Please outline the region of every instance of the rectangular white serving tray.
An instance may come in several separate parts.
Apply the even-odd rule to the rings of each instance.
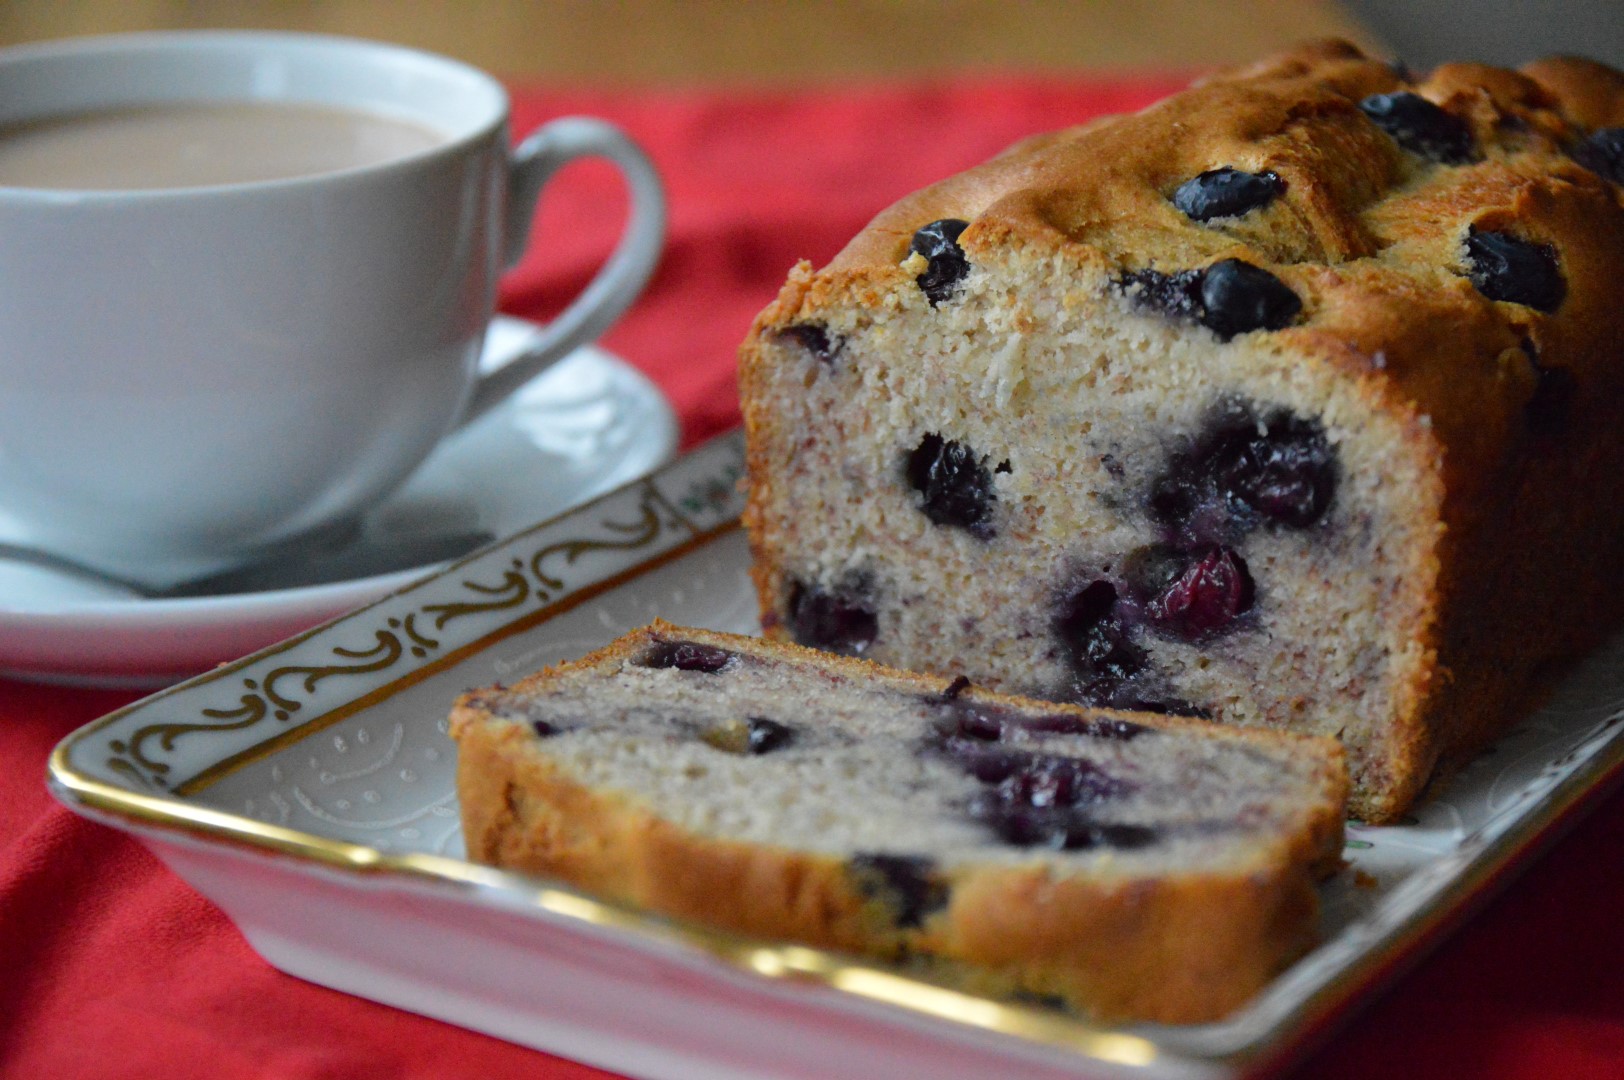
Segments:
[[[52,790],[72,809],[140,836],[174,871],[225,910],[270,964],[312,981],[630,1075],[655,1080],[862,1077],[872,1080],[1126,1076],[1146,1078],[1254,1076],[1281,1066],[1462,916],[1624,765],[1624,640],[1601,652],[1570,675],[1549,705],[1472,764],[1400,826],[1349,828],[1348,869],[1324,886],[1323,943],[1226,1022],[1195,1026],[1098,1027],[1060,1012],[963,995],[874,962],[662,920],[551,882],[472,865],[463,856],[446,719],[454,695],[585,653],[654,618],[736,632],[758,632],[740,515],[744,449],[737,433],[717,439],[649,477],[504,541],[369,606],[102,718],[63,740],[49,764]]]

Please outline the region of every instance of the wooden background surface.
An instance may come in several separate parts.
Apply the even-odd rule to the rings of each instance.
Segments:
[[[598,85],[793,83],[855,77],[898,77],[966,70],[1058,71],[1203,67],[1250,60],[1303,38],[1340,34],[1380,49],[1374,38],[1335,4],[1321,0],[466,0],[0,0],[0,45],[95,33],[188,27],[245,27],[319,31],[391,40],[452,55],[507,77]]]

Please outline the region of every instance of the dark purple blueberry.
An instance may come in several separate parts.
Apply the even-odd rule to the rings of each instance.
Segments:
[[[872,644],[877,633],[877,617],[865,597],[866,589],[861,579],[853,579],[830,591],[795,581],[788,599],[788,626],[795,640],[802,645],[848,655],[859,655]]]
[[[1531,340],[1522,341],[1522,348],[1534,370],[1536,378],[1534,390],[1525,406],[1525,417],[1531,431],[1540,436],[1547,437],[1560,434],[1567,425],[1578,389],[1577,381],[1567,368],[1545,366],[1541,363],[1537,349]]]
[[[534,733],[540,738],[547,738],[559,734],[563,729],[545,720],[538,719],[531,721],[531,727]]]
[[[1005,843],[1019,847],[1039,847],[1060,850],[1081,850],[1099,848],[1135,849],[1153,844],[1158,838],[1154,828],[1143,826],[1095,821],[1087,812],[1065,809],[1007,807],[985,803],[970,806],[971,818],[989,827]]]
[[[1123,274],[1114,280],[1114,286],[1124,292],[1136,308],[1155,311],[1168,317],[1196,321],[1214,331],[1224,342],[1239,334],[1261,329],[1274,330],[1288,326],[1301,310],[1301,301],[1294,292],[1272,273],[1238,259],[1225,259],[1202,270],[1185,270],[1170,274],[1148,269]]]
[[[1429,160],[1443,164],[1469,164],[1477,159],[1475,140],[1469,127],[1465,122],[1427,99],[1407,90],[1393,93],[1372,95],[1358,103],[1364,114],[1405,149]]]
[[[892,911],[896,926],[903,929],[920,927],[927,916],[945,907],[949,898],[949,886],[936,871],[934,861],[926,857],[869,853],[858,853],[851,858],[849,866],[858,890],[865,896],[879,901]]]
[[[1130,629],[1118,609],[1118,591],[1110,581],[1096,580],[1065,600],[1056,623],[1057,636],[1068,653],[1086,700],[1095,700],[1119,683],[1143,671],[1146,661],[1145,653],[1130,640]]]
[[[967,773],[982,783],[993,784],[1004,780],[1026,766],[1033,756],[1030,752],[1010,749],[979,740],[955,737],[946,739],[934,746]]]
[[[737,654],[722,648],[684,641],[661,641],[654,644],[638,662],[640,666],[656,669],[673,669],[711,674],[719,673],[734,664],[738,659]]]
[[[1624,127],[1608,127],[1594,130],[1573,147],[1572,156],[1579,164],[1615,184],[1624,185]]]
[[[991,523],[996,502],[991,474],[985,464],[969,446],[933,433],[925,436],[917,448],[910,453],[905,464],[905,473],[909,485],[923,496],[920,509],[934,524],[961,527],[983,541],[996,535]],[[998,471],[1009,472],[1008,462],[1000,463]]]
[[[1133,789],[1131,784],[1108,773],[1099,765],[1084,759],[1037,754],[1024,766],[1003,779],[994,789],[984,794],[1009,807],[1070,807],[1096,803],[1125,794]]]
[[[792,339],[819,361],[831,364],[845,346],[845,339],[838,336],[831,336],[825,326],[813,322],[788,326],[780,332],[781,336]]]
[[[1171,318],[1197,320],[1201,313],[1200,293],[1202,276],[1201,271],[1189,270],[1178,271],[1170,274],[1148,268],[1122,274],[1112,283],[1127,296],[1136,308],[1152,311]]]
[[[1063,811],[1040,811],[1002,806],[991,800],[977,797],[967,808],[971,819],[987,826],[1005,843],[1019,847],[1043,846],[1059,849],[1065,846],[1067,821],[1070,815]]]
[[[1159,632],[1186,641],[1205,640],[1222,632],[1254,604],[1255,588],[1245,562],[1238,553],[1225,546],[1215,545],[1193,553],[1185,571],[1146,605],[1146,613],[1152,627]]]
[[[1238,217],[1268,204],[1284,190],[1285,184],[1277,174],[1269,171],[1250,173],[1229,166],[1203,172],[1184,182],[1175,192],[1172,200],[1175,207],[1194,221],[1203,222],[1219,218]]]
[[[912,237],[910,250],[925,257],[929,263],[927,269],[916,277],[916,282],[926,295],[933,307],[952,297],[958,290],[960,282],[969,272],[969,264],[958,242],[959,237],[968,226],[968,222],[957,219],[941,219],[923,226]]]
[[[753,755],[760,755],[783,748],[793,741],[795,737],[794,729],[784,724],[763,717],[749,717],[746,722],[746,752]]]
[[[1285,414],[1279,414],[1258,431],[1255,424],[1235,432],[1233,438],[1223,440],[1223,449],[1215,459],[1216,478],[1220,492],[1270,521],[1292,528],[1306,528],[1320,519],[1328,509],[1336,487],[1335,457],[1320,425]]]
[[[1109,773],[1090,761],[1053,755],[1006,752],[999,758],[977,763],[976,776],[985,783],[995,784],[972,797],[965,808],[971,819],[988,826],[1006,842],[1022,846],[1046,846],[1059,848],[1078,846],[1068,839],[1078,826],[1087,822],[1086,809],[1133,791],[1136,786]]]
[[[1337,459],[1320,425],[1280,410],[1262,424],[1248,407],[1233,404],[1225,407],[1189,451],[1174,455],[1163,475],[1153,482],[1147,502],[1152,518],[1169,527],[1182,543],[1238,538],[1260,521],[1296,529],[1307,528],[1322,519],[1333,501],[1338,482]],[[1158,588],[1158,575],[1141,570],[1136,575],[1147,593]],[[1162,557],[1148,565],[1160,567],[1160,578],[1165,578],[1175,557],[1162,548]]]
[[[1257,330],[1277,330],[1289,325],[1301,310],[1301,299],[1272,273],[1238,259],[1221,260],[1207,268],[1202,278],[1200,292],[1202,311],[1199,321],[1225,341],[1239,334]]]
[[[1491,300],[1518,303],[1546,313],[1555,312],[1565,297],[1566,287],[1557,254],[1553,247],[1524,240],[1505,233],[1478,230],[1473,226],[1466,239],[1468,276],[1478,291]]]
[[[1150,730],[1142,725],[1121,719],[1094,717],[1081,717],[1071,714],[1048,714],[1023,719],[1020,723],[1021,730],[1037,734],[1050,734],[1073,735],[1116,741],[1129,741]]]

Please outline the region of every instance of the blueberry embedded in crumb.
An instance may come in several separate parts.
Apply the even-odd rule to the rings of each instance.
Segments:
[[[1477,160],[1477,149],[1470,127],[1462,120],[1420,95],[1407,91],[1372,95],[1360,101],[1359,107],[1366,116],[1405,149],[1422,157],[1441,164],[1468,164]]]
[[[795,641],[805,646],[848,655],[860,655],[872,644],[877,634],[878,620],[868,595],[867,578],[855,575],[830,591],[797,581],[792,583],[787,601],[788,627]]]
[[[1100,847],[1135,848],[1155,842],[1159,834],[1152,828],[1098,820],[1098,808],[1138,791],[1138,784],[1089,759],[981,745],[951,748],[969,753],[952,753],[960,765],[985,785],[963,805],[968,818],[989,828],[1002,842],[1020,847],[1045,847],[1062,850]],[[1128,727],[1144,731],[1138,724]]]
[[[931,748],[941,751],[967,774],[986,784],[999,783],[1023,768],[1032,756],[1030,752],[1008,749],[999,745],[967,739],[953,739],[949,738]]]
[[[1481,294],[1492,300],[1521,304],[1546,313],[1555,312],[1565,297],[1566,287],[1556,250],[1551,246],[1524,240],[1506,233],[1480,230],[1472,226],[1466,239],[1468,277]]]
[[[1273,201],[1285,188],[1283,180],[1270,170],[1252,174],[1229,166],[1203,172],[1183,183],[1175,192],[1172,199],[1173,205],[1191,219],[1198,222],[1241,216]]]
[[[1134,785],[1107,772],[1103,767],[1085,759],[1033,753],[1025,764],[978,797],[984,805],[1006,807],[1073,807],[1097,803],[1126,794],[1134,789]]]
[[[929,915],[947,906],[950,892],[949,884],[937,873],[934,861],[926,857],[872,853],[858,853],[849,862],[850,872],[859,891],[866,897],[880,901],[890,910],[896,926],[903,929],[919,928]]]
[[[1226,341],[1239,334],[1257,330],[1277,330],[1291,324],[1301,309],[1301,300],[1290,288],[1272,273],[1232,257],[1213,264],[1203,274],[1200,290],[1202,313],[1199,321]]]
[[[1079,850],[1106,847],[1129,849],[1146,846],[1156,840],[1152,830],[1140,826],[1102,825],[1082,815],[1061,811],[1014,809],[987,814],[977,819],[990,827],[1003,842],[1018,847],[1038,847],[1059,850]]]
[[[1117,587],[1109,581],[1100,578],[1062,600],[1054,625],[1056,636],[1067,655],[1077,683],[1076,695],[1081,700],[1097,704],[1107,704],[1125,683],[1143,672],[1147,663],[1147,655],[1131,638],[1131,623],[1121,605]]]
[[[970,266],[957,240],[968,226],[968,222],[958,219],[940,219],[921,227],[912,238],[909,251],[926,257],[929,264],[926,270],[916,277],[916,281],[933,307],[951,298],[958,291],[961,280],[968,274]]]
[[[531,722],[532,731],[539,738],[546,738],[554,736],[560,733],[562,729],[546,720],[536,719]]]
[[[1184,641],[1197,642],[1209,639],[1229,629],[1238,617],[1252,608],[1255,597],[1255,586],[1243,558],[1232,549],[1221,545],[1214,545],[1192,553],[1184,571],[1146,604],[1145,610],[1150,626],[1158,632]]]
[[[1103,848],[1131,850],[1154,844],[1160,837],[1154,827],[1098,821],[1090,810],[1067,807],[1037,807],[1001,804],[991,797],[973,801],[968,809],[971,818],[986,826],[1003,842],[1012,846],[1026,848],[1036,847],[1057,850],[1081,850]]]
[[[1336,458],[1320,425],[1288,414],[1278,414],[1267,422],[1260,433],[1254,423],[1235,432],[1233,438],[1222,440],[1222,449],[1214,456],[1214,469],[1218,490],[1234,503],[1243,505],[1267,520],[1294,529],[1308,528],[1323,517],[1329,507],[1337,486]]]
[[[1340,479],[1337,458],[1320,424],[1279,409],[1261,423],[1252,407],[1234,403],[1224,405],[1189,451],[1173,455],[1164,473],[1152,483],[1146,505],[1153,519],[1169,528],[1182,545],[1235,539],[1262,522],[1292,529],[1307,529],[1324,518],[1333,503]],[[1139,579],[1147,578],[1143,556],[1135,556]],[[1165,571],[1174,553],[1164,552],[1161,562]]]
[[[831,364],[844,348],[846,339],[837,335],[831,335],[824,325],[813,323],[802,323],[788,326],[779,331],[780,336],[794,341],[818,360],[826,364]]]
[[[1153,729],[1126,720],[1100,717],[1082,717],[1071,714],[1056,713],[1021,719],[1020,726],[1022,731],[1038,734],[1050,734],[1073,735],[1115,741],[1129,741]]]
[[[1616,185],[1624,185],[1624,127],[1607,127],[1594,130],[1572,148],[1571,155],[1577,163]]]
[[[1150,269],[1127,272],[1114,279],[1113,284],[1136,308],[1154,311],[1167,317],[1195,321],[1215,332],[1225,342],[1239,334],[1257,330],[1276,330],[1292,324],[1302,307],[1301,299],[1274,274],[1238,259],[1225,259],[1202,270],[1185,270],[1169,274]]]
[[[738,661],[737,654],[722,648],[684,641],[658,641],[637,662],[639,666],[655,669],[675,669],[683,671],[716,674],[728,669]]]
[[[1124,273],[1113,280],[1113,285],[1127,296],[1136,308],[1153,311],[1171,318],[1197,320],[1201,313],[1200,290],[1202,275],[1200,271],[1190,270],[1177,271],[1170,274],[1147,268]]]
[[[971,448],[957,441],[943,439],[939,434],[931,433],[907,456],[904,471],[910,487],[922,496],[921,511],[935,524],[963,528],[979,539],[986,540],[996,535],[991,523],[997,499],[992,487],[992,474]],[[1003,462],[996,471],[1009,472],[1008,462]]]

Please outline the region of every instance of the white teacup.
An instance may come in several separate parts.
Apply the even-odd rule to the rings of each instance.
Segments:
[[[106,37],[0,50],[0,510],[19,540],[120,574],[160,582],[246,560],[354,516],[403,481],[449,431],[483,413],[555,360],[602,333],[639,294],[658,258],[666,224],[662,188],[652,164],[616,127],[591,118],[552,121],[510,153],[507,96],[494,78],[452,60],[377,42],[260,32],[183,32]],[[632,191],[629,223],[612,257],[531,353],[488,375],[475,371],[500,272],[523,251],[538,191],[563,163],[598,155],[616,164]],[[184,135],[212,123],[228,147],[203,165]],[[23,179],[6,179],[7,152],[21,155]]]

